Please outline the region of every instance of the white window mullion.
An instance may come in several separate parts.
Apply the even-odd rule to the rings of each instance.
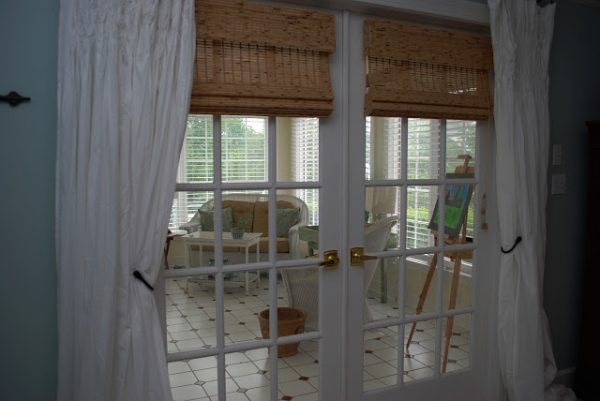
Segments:
[[[438,315],[436,321],[435,354],[434,376],[439,378],[441,369],[442,348],[443,324],[445,319],[443,315],[444,293],[444,280],[445,230],[445,182],[438,189],[438,214],[439,218],[438,223],[438,244],[440,251],[437,260],[436,310]],[[445,179],[446,153],[446,120],[440,120],[440,142],[439,172],[440,178]]]

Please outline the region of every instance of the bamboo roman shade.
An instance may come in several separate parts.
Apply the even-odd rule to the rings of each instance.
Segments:
[[[329,71],[329,55],[335,51],[335,33],[334,16],[328,13],[240,0],[196,0],[196,55],[194,79],[190,109],[191,113],[284,116],[308,116],[317,117],[330,115],[333,107],[333,95]]]
[[[467,33],[379,20],[366,20],[364,26],[364,41],[367,75],[367,89],[365,99],[365,114],[373,116],[461,119],[470,120],[486,120],[492,115],[492,102],[489,79],[493,66],[491,40],[486,37]]]

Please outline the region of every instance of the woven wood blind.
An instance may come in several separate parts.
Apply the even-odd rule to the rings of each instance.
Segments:
[[[492,102],[489,79],[493,66],[491,42],[489,38],[472,34],[392,22],[381,20],[366,20],[364,26],[364,43],[367,68],[367,89],[365,99],[365,114],[373,116],[400,116],[405,117],[486,120],[492,115]]]
[[[328,13],[238,0],[196,0],[196,54],[194,79],[190,109],[191,113],[283,116],[328,116],[333,108],[333,95],[329,72],[329,55],[335,51],[334,15]]]

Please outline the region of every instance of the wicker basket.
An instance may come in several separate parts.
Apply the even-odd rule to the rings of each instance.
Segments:
[[[286,307],[277,307],[278,315],[278,336],[280,337],[303,333],[305,324],[306,314],[302,311],[297,309]],[[297,354],[299,343],[298,342],[289,344],[277,345],[278,357],[288,357]],[[263,338],[269,338],[269,309],[265,309],[259,313],[258,317]]]

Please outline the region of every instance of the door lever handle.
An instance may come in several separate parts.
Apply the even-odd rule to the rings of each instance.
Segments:
[[[364,248],[362,247],[354,247],[352,248],[351,249],[351,265],[354,266],[362,266],[364,261],[369,260],[375,260],[379,258],[376,256],[368,255],[364,253]]]
[[[337,250],[328,250],[323,253],[323,261],[319,262],[318,265],[324,267],[325,270],[331,270],[337,268],[337,267],[339,263],[339,259]]]

